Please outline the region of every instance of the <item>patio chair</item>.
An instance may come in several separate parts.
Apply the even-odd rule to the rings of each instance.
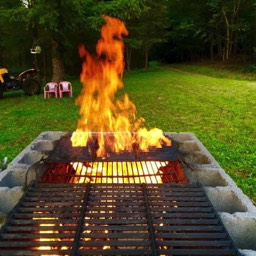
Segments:
[[[55,95],[53,96],[57,98],[58,96],[58,83],[54,82],[49,82],[45,85],[44,90],[44,98],[50,98],[51,95]]]
[[[73,96],[72,87],[71,83],[68,81],[61,81],[59,84],[59,94],[60,98],[62,98],[65,92],[66,95],[67,93],[69,97],[72,97]]]

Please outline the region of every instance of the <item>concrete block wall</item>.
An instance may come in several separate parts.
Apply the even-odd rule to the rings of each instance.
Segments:
[[[218,163],[194,134],[185,132],[181,133],[167,132],[166,134],[172,137],[175,141],[184,158],[185,162],[193,168],[193,172],[190,168],[185,167],[185,173],[191,182],[197,182],[201,183],[205,191],[211,202],[217,211],[222,221],[240,252],[245,256],[256,256],[256,207],[252,202],[236,185],[227,173],[220,167]],[[7,169],[0,173],[0,226],[4,223],[7,215],[17,203],[23,194],[25,185],[30,183],[37,175],[37,171],[31,167],[43,158],[47,157],[49,152],[53,149],[56,143],[62,136],[66,135],[66,132],[43,132],[30,144],[9,164]]]
[[[35,179],[37,175],[37,171],[31,167],[43,158],[47,157],[49,152],[53,149],[55,144],[60,138],[66,134],[65,132],[43,132],[31,143],[17,156],[13,160],[4,171],[0,172],[0,227],[3,225],[9,212],[13,209],[23,194],[25,186]]]
[[[193,133],[166,133],[176,141],[177,146],[184,156],[184,160],[193,168],[193,172],[190,168],[185,168],[185,172],[191,183],[192,182],[197,182],[201,183],[208,197],[218,213],[229,234],[242,255],[249,256],[256,256],[256,207],[253,203],[237,186],[231,178],[221,167],[218,163]]]

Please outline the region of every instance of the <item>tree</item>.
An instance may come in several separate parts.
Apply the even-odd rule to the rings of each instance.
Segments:
[[[94,13],[98,14],[92,18],[93,23],[96,27],[101,23],[99,19],[103,13],[120,19],[125,22],[127,28],[129,32],[129,36],[125,39],[126,47],[126,54],[127,68],[129,71],[131,61],[132,53],[132,49],[136,49],[141,48],[144,53],[145,59],[145,69],[148,69],[148,64],[149,52],[153,45],[160,43],[165,41],[169,31],[166,31],[167,23],[167,6],[168,0],[161,0],[157,1],[151,0],[114,0],[110,1],[98,1],[98,5],[96,6]]]
[[[70,47],[69,37],[72,40],[69,35],[79,31],[85,27],[90,27],[89,26],[95,30],[99,30],[104,21],[103,16],[108,15],[122,19],[122,20],[129,19],[134,16],[138,16],[144,7],[144,0],[116,0],[112,1],[76,0],[55,0],[49,4],[49,1],[45,0],[34,0],[34,8],[32,8],[32,20],[39,16],[40,10],[45,9],[44,13],[36,23],[41,27],[50,31],[51,36],[52,48],[53,81],[59,81],[63,74],[63,60],[62,58],[65,53],[65,48]]]
[[[145,57],[145,69],[147,70],[148,68],[149,52],[153,45],[161,43],[166,42],[166,39],[169,34],[167,30],[167,1],[165,0],[158,1],[150,0],[148,3],[149,9],[142,15],[140,24],[139,29],[143,47],[144,47]]]
[[[1,37],[0,44],[0,65],[8,68],[16,68],[26,66],[30,63],[30,55],[29,51],[30,47],[27,41],[31,39],[29,34],[26,30],[26,27],[24,23],[15,21],[12,16],[13,11],[18,9],[22,6],[19,0],[10,1],[6,0],[1,0],[0,11],[1,15],[0,16],[0,33]]]
[[[93,5],[91,11],[92,15],[87,19],[90,21],[90,25],[96,30],[99,30],[101,26],[104,21],[102,17],[105,15],[111,16],[119,19],[123,21],[128,29],[129,33],[128,37],[124,38],[125,42],[126,66],[126,68],[129,72],[131,65],[132,49],[137,49],[142,46],[142,42],[140,38],[138,38],[138,33],[133,32],[138,29],[138,25],[141,24],[141,17],[149,8],[147,5],[148,0],[116,0],[108,1],[100,0],[97,5]]]
[[[64,71],[63,56],[65,52],[65,46],[69,44],[67,34],[80,28],[86,21],[86,13],[88,1],[78,0],[55,0],[51,1],[45,0],[29,0],[21,2],[24,4],[13,12],[13,16],[15,19],[26,23],[28,29],[32,34],[35,42],[42,42],[45,38],[51,46],[52,66],[53,71],[52,76],[52,81],[59,81],[63,79]],[[45,32],[46,38],[41,36]]]
[[[150,0],[146,0],[144,3],[145,6],[140,15],[131,19],[126,21],[130,37],[126,42],[128,43],[128,47],[126,47],[128,67],[130,62],[131,54],[132,49],[140,48],[144,54],[144,66],[146,70],[148,69],[149,53],[152,47],[156,44],[160,43],[165,42],[168,34],[167,27],[167,2],[169,1],[164,0],[156,1]]]
[[[168,27],[170,34],[167,46],[168,48],[166,52],[167,55],[171,55],[168,60],[172,58],[176,61],[181,61],[196,60],[203,57],[204,53],[204,48],[207,41],[208,40],[207,35],[207,26],[208,28],[207,22],[208,16],[205,3],[205,0],[200,1],[190,0],[174,0],[169,2],[168,7]]]
[[[253,0],[204,0],[200,1],[192,0],[173,0],[169,2],[169,27],[171,34],[168,45],[172,50],[172,56],[175,54],[179,59],[186,60],[196,60],[199,58],[210,58],[212,60],[217,57],[223,60],[227,60],[239,53],[243,53],[245,49],[249,50],[248,46],[251,41],[249,34],[251,32],[253,36],[252,30],[255,26],[255,17],[255,8],[253,8]]]
[[[219,52],[221,49],[222,53],[222,56],[223,60],[228,60],[230,57],[232,50],[233,45],[234,29],[235,25],[237,21],[238,15],[242,0],[231,0],[227,1],[219,0],[211,0],[208,4],[213,12],[212,19],[216,24],[217,20],[221,22],[223,26],[221,27],[224,28],[224,32],[223,37],[224,37],[223,46],[220,45],[221,42],[219,40]]]
[[[27,0],[1,0],[0,9],[1,13],[0,20],[0,31],[1,35],[0,48],[0,63],[10,65],[27,66],[31,59],[30,48],[38,44],[42,46],[43,54],[47,53],[47,60],[51,60],[51,64],[47,62],[48,66],[52,66],[52,79],[57,81],[62,80],[64,73],[71,69],[76,73],[80,66],[77,45],[83,41],[90,50],[94,48],[99,35],[99,31],[104,21],[103,14],[121,19],[125,24],[130,34],[125,39],[126,66],[129,71],[132,63],[140,61],[145,57],[145,68],[147,68],[148,60],[151,56],[169,61],[193,61],[210,58],[212,60],[217,59],[228,60],[239,53],[245,61],[246,56],[256,56],[256,37],[255,33],[256,15],[256,0],[174,0],[170,1],[166,0],[155,1],[151,0]]]

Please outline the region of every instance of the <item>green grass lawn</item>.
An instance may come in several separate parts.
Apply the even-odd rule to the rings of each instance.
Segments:
[[[218,77],[218,73],[201,68],[185,68],[186,73],[176,72],[167,67],[153,70],[149,72],[137,71],[125,76],[125,91],[128,92],[130,99],[136,104],[138,117],[144,117],[148,128],[158,127],[165,131],[184,132],[193,132],[202,142],[210,152],[235,181],[242,190],[256,202],[256,123],[255,119],[256,107],[256,83],[252,79],[246,80],[231,77],[222,72],[221,78]],[[25,147],[43,131],[73,131],[76,127],[79,109],[75,104],[75,99],[79,94],[81,86],[78,80],[72,80],[74,89],[74,98],[52,99],[44,99],[43,94],[33,97],[24,96],[22,92],[6,93],[0,103],[0,111],[1,115],[0,124],[0,161],[6,155],[10,161]],[[188,73],[195,70],[203,75],[197,75]],[[210,76],[206,76],[209,71]]]

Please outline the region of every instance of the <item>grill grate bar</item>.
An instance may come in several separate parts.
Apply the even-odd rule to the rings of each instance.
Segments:
[[[158,252],[163,253],[167,253],[167,255],[186,255],[184,256],[193,255],[203,255],[207,256],[211,255],[216,256],[216,255],[225,256],[235,255],[233,250],[231,249],[227,249],[223,248],[219,249],[220,248],[214,249],[209,248],[205,249],[179,249],[161,250]]]
[[[159,255],[164,256],[173,255],[240,255],[234,246],[225,229],[201,187],[191,184],[182,185],[164,184],[69,184],[47,183],[36,183],[30,187],[0,232],[0,255],[96,255]],[[57,204],[58,199],[61,203]]]
[[[91,188],[91,184],[87,184],[86,187],[86,191],[85,193],[83,202],[82,206],[81,215],[79,219],[79,224],[78,222],[77,228],[75,234],[74,242],[73,246],[72,255],[77,255],[78,246],[81,233],[83,224],[83,219],[87,208],[87,204],[89,196],[90,188]]]
[[[155,236],[155,231],[153,225],[152,216],[151,218],[150,204],[148,198],[146,186],[145,184],[142,184],[142,188],[143,194],[145,201],[146,208],[147,220],[149,232],[150,237],[152,245],[153,255],[159,255],[158,253],[156,241]]]
[[[36,241],[30,240],[32,241],[26,241],[18,242],[20,241],[15,241],[15,246],[11,240],[10,242],[6,241],[4,246],[8,248],[9,247],[23,248],[34,247],[46,246],[57,247],[67,246],[71,247],[72,245],[72,241],[67,242],[65,241]]]
[[[12,255],[10,256],[40,256],[45,255],[49,256],[53,255],[54,256],[59,255],[57,256],[63,255],[67,256],[71,255],[71,251],[69,250],[61,251],[57,249],[58,250],[51,250],[49,253],[49,250],[32,250],[34,251],[27,249],[29,250],[25,250],[19,249],[15,251],[5,250],[0,250],[0,255],[3,256]],[[11,251],[11,254],[10,253]]]
[[[183,213],[179,212],[181,213],[165,213],[161,215],[164,218],[171,218],[176,219],[174,218],[191,219],[199,219],[197,218],[204,219],[211,219],[216,217],[217,216],[213,213]],[[16,213],[15,216],[21,219],[30,219],[36,217],[41,217],[41,218],[45,217],[45,214],[33,213]],[[112,213],[89,213],[86,215],[90,217],[97,216],[98,218],[103,217],[108,217],[112,216]],[[72,212],[74,213],[65,213],[65,217],[69,218],[74,217],[78,217],[80,213],[76,212]],[[151,211],[152,212],[151,216],[155,218],[159,216],[159,212],[154,213]],[[62,217],[63,213],[55,213],[55,218]],[[119,212],[119,216],[121,217],[125,217],[126,213]],[[134,210],[134,215],[138,214]]]
[[[127,256],[127,255],[132,256],[141,256],[143,255],[152,256],[152,251],[150,250],[141,249],[137,249],[132,251],[128,249],[117,249],[105,250],[100,250],[94,249],[96,250],[81,250],[81,254],[79,255],[89,255],[93,256],[98,255],[105,255],[109,256],[110,255]]]

